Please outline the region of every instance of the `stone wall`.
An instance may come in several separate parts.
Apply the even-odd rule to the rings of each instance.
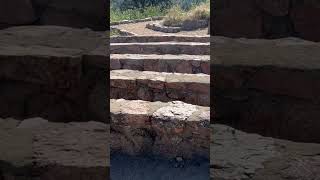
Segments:
[[[140,155],[144,153],[155,155],[160,155],[167,158],[173,158],[179,156],[186,158],[192,158],[199,157],[208,158],[209,152],[209,146],[208,139],[210,139],[210,108],[206,107],[189,104],[179,101],[174,101],[166,103],[158,101],[154,102],[138,100],[111,99],[111,108],[110,112],[111,120],[111,130],[110,145],[112,151],[123,152],[133,155]]]
[[[0,31],[0,82],[1,86],[0,93],[0,118],[13,117],[19,119],[24,119],[30,117],[39,116],[52,121],[66,122],[67,121],[85,121],[94,120],[103,122],[107,122],[108,103],[107,84],[108,63],[107,58],[107,37],[105,33],[100,33],[85,29],[81,30],[64,27],[52,26],[22,26],[7,29]]]
[[[2,0],[0,6],[0,28],[5,28],[13,26],[26,25],[55,25],[72,27],[79,28],[83,28],[87,27],[96,30],[107,30],[107,16],[109,12],[106,12],[109,8],[106,0],[67,0],[69,1],[61,0]]]
[[[182,161],[187,160],[197,161],[200,159],[209,161],[210,110],[209,106],[210,80],[210,45],[208,36],[137,36],[135,37],[112,37],[110,40],[110,69],[110,108],[111,118],[110,127],[111,139],[110,143],[111,152],[120,152],[135,155],[156,155],[166,159],[176,157]]]
[[[277,0],[273,1],[267,0],[215,0],[212,2],[213,12],[211,19],[213,34],[219,36],[236,37],[259,38],[277,38],[294,36],[313,41],[320,41],[320,25],[318,20],[320,16],[320,5],[319,1],[313,0]]]
[[[318,43],[291,38],[274,40],[261,40],[233,39],[221,37],[213,37],[211,41],[213,54],[211,64],[214,82],[213,87],[214,92],[211,100],[215,111],[215,117],[212,122],[227,124],[246,131],[279,138],[283,138],[296,141],[313,142],[320,142],[319,124],[320,110],[320,70],[320,66],[318,57],[320,57],[320,44]]]

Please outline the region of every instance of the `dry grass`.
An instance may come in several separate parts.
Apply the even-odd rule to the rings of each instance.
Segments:
[[[210,2],[209,0],[197,6],[192,7],[189,11],[184,11],[179,7],[181,6],[175,6],[170,9],[164,19],[163,24],[163,25],[168,26],[181,26],[185,20],[186,21],[205,20],[209,20],[210,16]]]
[[[210,16],[210,6],[209,6],[205,3],[206,4],[202,4],[198,6],[197,6],[189,11],[187,14],[187,15],[186,19],[191,20],[209,20]]]
[[[168,12],[165,17],[163,23],[163,25],[168,26],[181,26],[186,16],[186,12],[182,10],[180,6],[173,6]]]

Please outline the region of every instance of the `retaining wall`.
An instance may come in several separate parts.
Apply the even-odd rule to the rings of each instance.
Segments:
[[[211,100],[215,111],[215,116],[211,122],[225,123],[248,132],[253,132],[268,136],[287,139],[296,141],[313,142],[320,142],[320,132],[319,134],[320,123],[319,119],[320,115],[319,93],[320,87],[320,74],[318,57],[320,57],[320,44],[293,38],[280,39],[276,40],[237,39],[233,39],[221,37],[213,37],[211,42],[212,46],[211,71],[213,74],[214,83],[211,90],[213,95]]]
[[[107,38],[104,33],[99,33],[86,29],[81,30],[63,27],[51,26],[25,26],[6,29],[0,32],[0,81],[1,85],[0,94],[0,117],[13,117],[19,119],[24,119],[29,117],[40,116],[46,119],[54,121],[84,121],[93,120],[107,122],[108,105],[107,102],[107,73],[108,73]]]

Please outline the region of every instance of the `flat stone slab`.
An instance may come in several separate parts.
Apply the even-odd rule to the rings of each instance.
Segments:
[[[179,42],[197,42],[206,43],[210,42],[210,36],[201,36],[193,35],[195,36],[178,35],[180,36],[174,35],[169,35],[147,36],[149,35],[144,36],[138,35],[140,36],[124,36],[110,37],[110,43],[125,43],[144,42],[166,42],[170,41]]]
[[[289,141],[265,137],[255,134],[249,134],[223,125],[213,124],[211,131],[211,140],[210,149],[211,167],[210,169],[211,179],[226,180],[265,180],[272,179],[276,180],[289,179],[305,180],[314,179],[319,179],[320,175],[320,144],[306,143],[300,143]]]
[[[133,155],[140,155],[144,153],[158,155],[171,158],[177,156],[187,158],[203,157],[209,159],[208,152],[209,154],[210,118],[210,108],[208,107],[198,106],[177,101],[167,103],[161,102],[152,102],[137,100],[111,99],[110,103],[111,111],[111,142],[110,142],[112,151],[127,153]]]
[[[1,147],[0,152],[0,168],[1,176],[6,179],[15,178],[26,178],[36,177],[42,179],[99,179],[104,180],[108,178],[109,174],[109,149],[108,145],[109,139],[109,125],[97,122],[86,122],[78,123],[74,122],[68,123],[53,123],[41,118],[33,118],[22,121],[18,121],[13,119],[0,119],[0,143]]]
[[[210,55],[210,43],[188,42],[150,42],[146,43],[111,43],[110,46],[110,50],[112,54],[180,54],[201,55]]]
[[[199,73],[210,74],[210,55],[173,55],[167,54],[163,55],[153,54],[111,54],[110,59],[110,69],[113,70],[120,69],[124,69],[144,71],[169,72],[186,73],[192,74]]]
[[[130,100],[137,100],[137,99],[149,101],[165,101],[163,102],[173,101],[177,100],[192,104],[205,106],[209,106],[210,102],[210,76],[205,74],[193,74],[171,73],[145,71],[123,70],[112,70],[110,73],[110,83],[111,91],[110,98],[117,99],[122,98]]]

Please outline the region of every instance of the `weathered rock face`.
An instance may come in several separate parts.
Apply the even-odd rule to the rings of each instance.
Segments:
[[[126,69],[144,71],[166,72],[189,73],[189,74],[194,73],[199,73],[210,74],[210,56],[208,55],[196,56],[198,55],[158,55],[152,54],[154,55],[130,54],[111,54],[110,59],[110,70]]]
[[[222,36],[256,38],[277,38],[295,36],[314,41],[320,41],[320,36],[318,32],[320,31],[320,26],[317,20],[320,18],[320,4],[318,1],[310,0],[277,0],[273,1],[263,0],[245,0],[241,1],[235,0],[217,0],[212,2],[213,12],[212,20],[211,21],[214,35]]]
[[[120,70],[113,70],[110,74],[110,87],[111,89],[110,98],[118,99],[116,98],[132,99],[130,100],[139,99],[149,101],[165,101],[163,102],[173,101],[177,100],[193,104],[205,106],[210,106],[210,100],[209,96],[210,90],[210,76],[202,74],[193,74],[171,73],[163,73],[144,71]]]
[[[1,86],[0,95],[0,117],[13,117],[22,119],[36,116],[40,116],[53,121],[82,121],[93,120],[107,122],[107,91],[101,91],[107,88],[107,38],[104,33],[99,33],[86,29],[82,30],[55,26],[26,26],[6,29],[0,31],[0,82]]]
[[[210,41],[210,36],[180,36],[168,35],[154,36],[146,35],[144,36],[140,35],[138,36],[114,36],[110,37],[110,43],[128,43],[133,42],[131,43],[140,42],[145,42],[143,43],[150,42],[167,42],[171,41],[178,42],[196,42],[209,43]]]
[[[278,180],[286,179],[301,180],[318,179],[320,176],[320,144],[304,143],[299,143],[271,138],[264,137],[260,135],[245,133],[223,125],[213,124],[212,127],[210,150],[211,165],[210,172],[211,179],[228,180]]]
[[[112,54],[178,54],[199,55],[210,55],[210,43],[188,42],[143,42],[139,43],[135,42],[137,43],[111,43],[110,46],[110,50]]]
[[[85,180],[104,180],[109,178],[109,147],[107,142],[109,142],[109,125],[97,122],[83,122],[61,123],[55,123],[39,118],[26,119],[22,121],[9,118],[7,119],[0,119],[0,172],[0,177],[5,180],[14,179],[47,179],[52,180],[56,179]]]
[[[140,155],[144,153],[163,156],[169,158],[175,157],[177,156],[187,158],[201,157],[208,158],[209,154],[210,122],[210,108],[188,104],[178,101],[166,103],[162,102],[152,102],[137,100],[132,101],[121,99],[116,100],[112,99],[111,102],[111,139],[110,143],[112,151],[119,151],[133,155]]]
[[[319,119],[320,115],[319,96],[320,65],[318,60],[320,49],[319,43],[310,42],[298,39],[260,40],[234,39],[219,37],[212,37],[212,51],[215,52],[212,56],[211,67],[214,74],[214,89],[212,102],[215,108],[215,115],[214,122],[224,123],[249,132],[253,132],[268,136],[283,138],[296,141],[315,142],[320,143],[320,135],[319,130],[320,126]]]
[[[94,30],[107,30],[107,11],[110,7],[107,7],[107,1],[103,0],[93,0],[89,1],[85,0],[69,0],[67,1],[61,0],[4,0],[1,5],[0,10],[0,28],[4,28],[12,26],[21,25],[55,25],[82,28],[88,27]]]

